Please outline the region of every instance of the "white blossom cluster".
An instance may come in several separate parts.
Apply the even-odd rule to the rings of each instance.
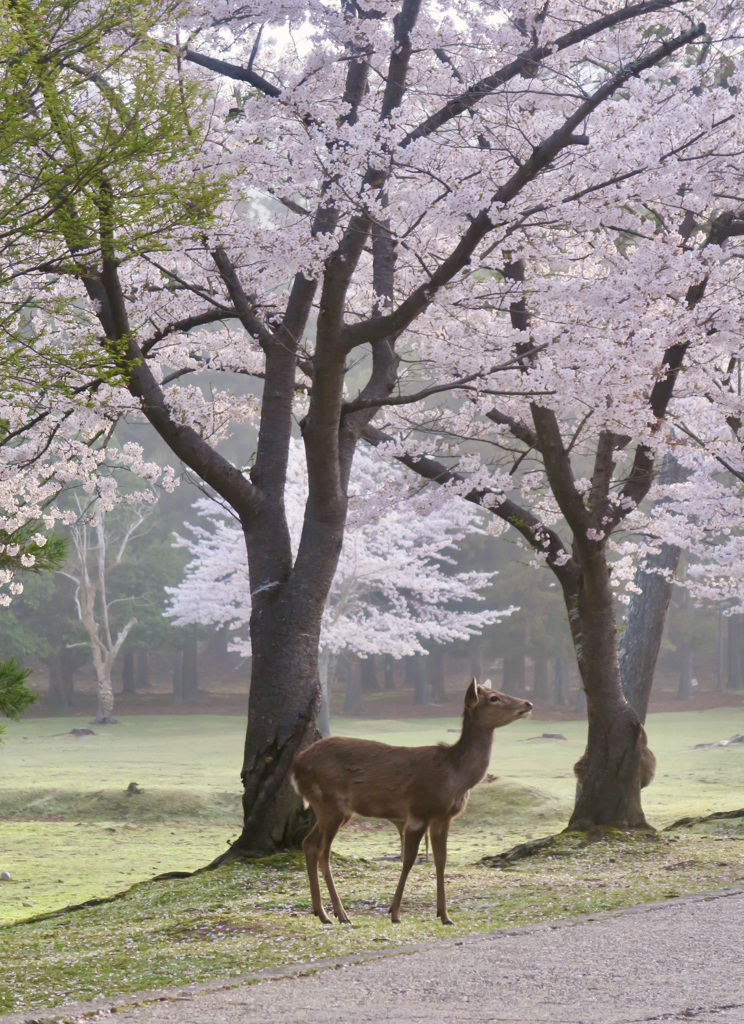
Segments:
[[[423,652],[425,642],[445,643],[475,635],[486,626],[510,614],[515,608],[478,610],[471,606],[484,600],[495,572],[456,571],[457,546],[467,533],[480,532],[482,517],[477,508],[446,492],[420,492],[410,474],[363,448],[355,459],[350,489],[350,509],[343,547],[322,622],[320,648],[334,654],[346,649],[363,656],[386,653],[397,658]],[[250,655],[249,623],[251,610],[250,587],[243,534],[239,525],[206,498],[195,505],[209,526],[188,526],[188,535],[176,538],[193,556],[180,586],[167,589],[171,596],[169,614],[178,626],[194,623],[218,625],[236,632],[231,647],[245,657]],[[300,442],[292,442],[287,491],[287,513],[295,551],[299,541],[307,493],[307,483]]]

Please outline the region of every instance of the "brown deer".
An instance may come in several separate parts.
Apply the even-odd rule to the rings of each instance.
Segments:
[[[474,678],[465,694],[462,733],[456,744],[418,747],[400,747],[362,739],[332,737],[319,740],[294,758],[292,771],[295,788],[315,812],[317,822],[303,843],[309,879],[313,913],[325,924],[331,923],[321,901],[318,868],[320,864],[336,916],[341,923],[351,923],[334,885],[330,864],[330,847],[340,827],[355,814],[404,822],[402,871],[390,910],[392,922],[398,924],[404,887],[425,831],[429,829],[437,879],[437,915],[443,924],[452,924],[447,911],[444,879],[447,839],[451,820],[465,810],[470,790],[485,776],[490,760],[494,730],[530,714],[532,702],[492,691],[489,686],[478,686]]]

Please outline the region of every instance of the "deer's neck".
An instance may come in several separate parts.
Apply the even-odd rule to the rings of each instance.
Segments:
[[[480,727],[473,721],[471,716],[466,713],[463,720],[463,726],[460,738],[450,749],[450,755],[461,782],[463,791],[471,789],[485,776],[490,761],[493,741],[493,729]]]

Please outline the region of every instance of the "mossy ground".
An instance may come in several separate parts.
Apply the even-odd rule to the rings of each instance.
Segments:
[[[568,916],[744,882],[744,829],[740,818],[648,837],[607,839],[587,845],[573,837],[504,871],[477,866],[478,859],[525,840],[561,830],[567,819],[573,788],[571,766],[583,747],[583,723],[520,723],[498,734],[491,770],[499,778],[476,789],[465,815],[453,825],[448,868],[450,910],[456,927],[443,929],[434,916],[435,884],[432,864],[418,864],[408,879],[401,926],[391,926],[386,911],[398,877],[397,833],[386,823],[357,821],[340,834],[334,846],[334,872],[354,927],[322,927],[309,913],[309,896],[302,858],[292,854],[186,878],[157,882],[141,881],[165,870],[190,870],[210,860],[238,830],[236,775],[242,741],[241,719],[208,718],[131,720],[83,741],[59,735],[80,721],[34,720],[12,725],[0,754],[2,769],[0,868],[10,870],[14,880],[0,884],[0,913],[10,924],[0,929],[0,1012],[40,1007],[172,984],[230,977],[262,968]],[[644,800],[649,819],[659,827],[687,814],[702,814],[744,805],[744,745],[693,751],[692,745],[744,731],[741,712],[730,710],[656,716],[647,723],[660,774]],[[340,722],[338,731],[396,742],[422,743],[453,739],[456,721],[439,720],[409,722]],[[17,919],[121,890],[135,882],[133,888],[113,902],[34,922]],[[529,740],[543,732],[562,732],[568,740]],[[136,781],[145,793],[130,798],[123,795],[129,781]]]

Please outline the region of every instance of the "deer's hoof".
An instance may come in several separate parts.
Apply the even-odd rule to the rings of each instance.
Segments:
[[[345,912],[341,914],[337,914],[338,919],[340,923],[345,924],[351,925],[352,924],[351,920]]]
[[[327,925],[333,924],[331,920],[324,911],[314,911],[314,915],[319,919],[322,924]]]
[[[443,925],[453,925],[454,923],[449,917],[446,912],[437,911],[437,916],[440,920]]]

